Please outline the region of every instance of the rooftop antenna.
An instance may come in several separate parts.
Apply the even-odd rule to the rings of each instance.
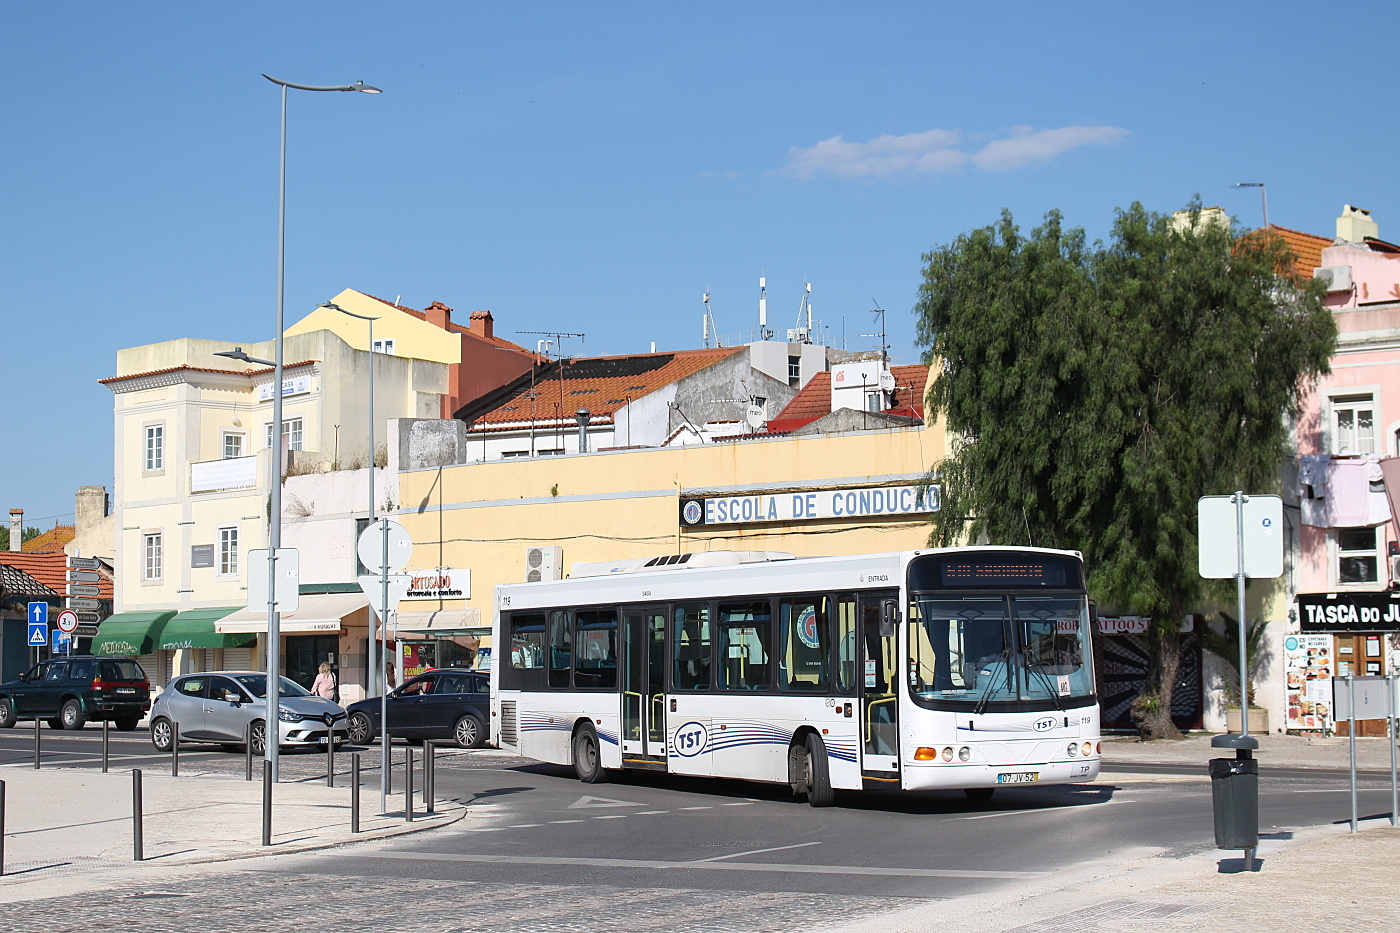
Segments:
[[[863,338],[878,338],[881,364],[878,380],[879,387],[886,395],[887,403],[893,400],[890,395],[896,387],[894,378],[889,367],[889,360],[887,334],[884,309],[880,308],[878,302],[872,299],[872,303],[877,306],[869,311],[876,315],[879,326],[879,334],[861,334]]]
[[[812,309],[810,300],[811,288],[811,283],[804,280],[804,288],[799,309],[798,319],[796,328],[790,334],[790,342],[811,343],[812,321]]]
[[[767,327],[766,276],[759,276],[759,308],[758,312],[759,340],[770,340],[774,334],[772,330]]]
[[[704,347],[709,349],[711,337],[715,340],[715,347],[723,347],[723,343],[716,326],[710,302],[710,292],[706,291],[703,295],[702,300],[705,308],[703,320],[703,331]]]

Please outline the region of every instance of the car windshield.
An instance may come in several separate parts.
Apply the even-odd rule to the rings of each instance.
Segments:
[[[255,697],[262,698],[266,696],[267,690],[267,677],[263,674],[240,674],[233,678]],[[280,694],[284,697],[304,697],[312,695],[309,691],[286,677],[281,677],[280,682]]]
[[[1087,605],[1084,596],[980,596],[921,598],[918,603],[918,622],[911,632],[912,688],[916,695],[927,699],[968,700],[992,705],[1000,701],[1049,701],[1093,695]]]

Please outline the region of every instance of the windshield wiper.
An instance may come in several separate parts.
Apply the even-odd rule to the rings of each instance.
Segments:
[[[1027,670],[1039,677],[1050,697],[1059,711],[1064,712],[1064,707],[1059,700],[1057,690],[1047,674],[1034,665],[1030,652],[1023,650],[1022,655]]]
[[[989,676],[988,681],[974,710],[975,714],[980,715],[984,712],[991,699],[991,695],[995,684],[995,679]],[[1009,662],[1009,648],[1004,648],[997,657],[1001,660],[1005,674],[1007,691],[1010,692],[1011,682],[1011,670]]]

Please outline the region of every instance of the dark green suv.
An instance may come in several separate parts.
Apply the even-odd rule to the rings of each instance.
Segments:
[[[151,705],[149,680],[139,663],[132,658],[114,657],[74,656],[51,659],[37,664],[17,680],[0,684],[0,728],[11,728],[19,720],[45,720],[54,729],[81,729],[89,721],[111,720],[122,730],[134,730]]]

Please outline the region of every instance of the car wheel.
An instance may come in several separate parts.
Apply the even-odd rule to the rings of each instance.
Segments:
[[[480,747],[485,741],[485,726],[476,716],[467,713],[459,719],[453,728],[453,738],[457,745],[464,749],[471,749]]]
[[[572,744],[575,770],[579,780],[584,783],[606,783],[609,777],[608,772],[601,765],[600,749],[597,735],[592,723],[586,723],[575,733]]]
[[[76,699],[69,699],[62,705],[59,717],[63,728],[67,730],[82,730],[87,721],[87,717],[80,702]]]
[[[135,731],[141,718],[137,717],[119,717],[114,720],[117,729],[121,731]]]
[[[152,721],[150,728],[150,738],[155,749],[160,752],[169,752],[174,740],[174,734],[172,724],[168,719],[161,717]]]
[[[347,729],[348,740],[351,744],[360,745],[370,744],[375,737],[375,731],[368,715],[362,712],[354,712],[349,718]]]
[[[250,738],[252,747],[252,752],[255,757],[260,757],[266,754],[266,727],[265,722],[261,720],[256,720],[251,725],[251,734]]]
[[[992,799],[995,789],[987,787],[977,787],[975,788],[965,788],[963,792],[969,801],[980,802],[984,802]]]
[[[6,698],[0,698],[0,728],[13,728],[17,720],[12,699]]]

